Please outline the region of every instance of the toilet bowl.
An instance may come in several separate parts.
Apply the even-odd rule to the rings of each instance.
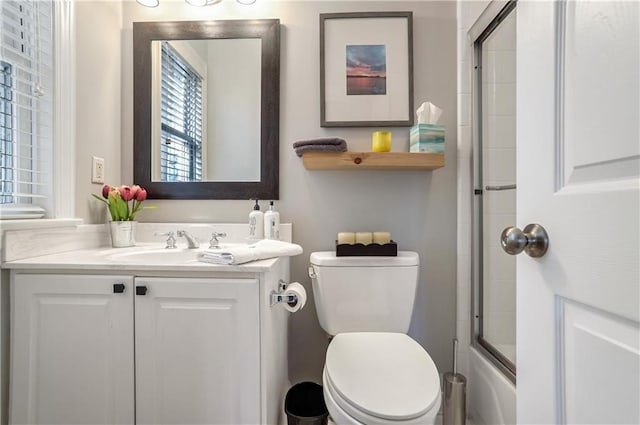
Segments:
[[[418,281],[419,256],[415,252],[399,251],[397,256],[370,257],[366,256],[337,256],[336,252],[325,251],[311,253],[309,273],[312,280],[314,298],[320,326],[333,338],[327,350],[323,375],[323,389],[326,405],[333,420],[337,425],[378,424],[434,424],[441,402],[439,374],[430,356],[419,344],[406,334],[410,324]]]
[[[440,405],[440,382],[437,369],[429,355],[421,346],[407,335],[399,333],[356,332],[339,334],[335,336],[328,348],[323,375],[323,387],[326,405],[333,420],[337,425],[358,424],[434,424]]]

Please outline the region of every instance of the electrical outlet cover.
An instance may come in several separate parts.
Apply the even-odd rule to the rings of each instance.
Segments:
[[[104,184],[104,159],[97,157],[92,157],[92,174],[91,179],[92,183],[100,184]]]

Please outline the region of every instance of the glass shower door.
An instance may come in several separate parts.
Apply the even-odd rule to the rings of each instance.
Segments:
[[[478,128],[476,133],[478,137],[475,181],[476,193],[481,195],[476,214],[476,249],[478,261],[476,275],[478,299],[476,305],[477,328],[476,342],[515,377],[516,309],[516,258],[507,254],[501,249],[499,237],[502,229],[516,223],[516,20],[515,7],[505,10],[475,43],[477,69]]]

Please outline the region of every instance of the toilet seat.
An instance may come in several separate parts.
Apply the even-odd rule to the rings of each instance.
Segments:
[[[345,333],[336,335],[328,347],[323,377],[325,396],[329,410],[340,410],[340,415],[347,415],[354,423],[379,424],[421,424],[433,422],[440,405],[440,383],[438,371],[428,353],[416,342],[407,335],[399,333],[387,333],[368,332],[364,333]]]

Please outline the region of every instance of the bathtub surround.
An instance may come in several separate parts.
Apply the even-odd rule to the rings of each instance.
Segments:
[[[516,394],[514,385],[504,374],[497,370],[496,366],[487,360],[486,356],[471,346],[469,352],[469,369],[467,395],[467,410],[474,409],[469,414],[475,425],[486,424],[516,424]]]

